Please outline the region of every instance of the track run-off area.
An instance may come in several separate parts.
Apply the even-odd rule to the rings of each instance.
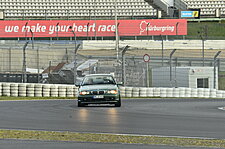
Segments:
[[[40,100],[0,101],[0,139],[36,140],[47,141],[59,141],[92,142],[110,143],[143,144],[148,144],[152,145],[157,144],[173,146],[186,146],[221,147],[225,148],[225,99],[201,99],[157,98],[150,98],[148,99],[122,99],[122,105],[119,109],[108,105],[92,105],[85,107],[77,107],[77,100]]]

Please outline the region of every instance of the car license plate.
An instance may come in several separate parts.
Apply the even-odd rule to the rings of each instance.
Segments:
[[[92,97],[95,99],[105,98],[104,97],[103,95],[102,95],[97,95]]]

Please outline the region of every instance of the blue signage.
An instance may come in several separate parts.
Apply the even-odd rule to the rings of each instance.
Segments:
[[[180,12],[180,17],[183,18],[199,18],[200,16],[200,10],[183,10],[181,11]]]

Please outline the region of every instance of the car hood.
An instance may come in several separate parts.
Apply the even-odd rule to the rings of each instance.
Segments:
[[[89,85],[81,86],[79,90],[82,91],[97,90],[116,90],[118,88],[117,85],[107,85],[103,84],[105,85]]]

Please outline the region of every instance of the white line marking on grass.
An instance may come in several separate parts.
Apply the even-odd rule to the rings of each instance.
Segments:
[[[225,110],[225,107],[218,107],[219,110]]]

